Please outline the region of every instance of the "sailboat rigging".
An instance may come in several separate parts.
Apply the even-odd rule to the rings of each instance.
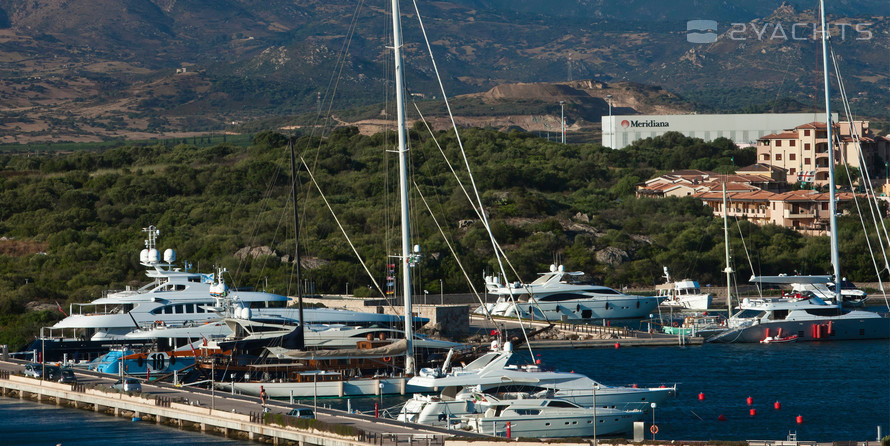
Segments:
[[[807,341],[881,339],[890,339],[890,318],[870,311],[843,309],[842,288],[842,278],[840,274],[836,199],[833,124],[831,120],[830,83],[828,56],[829,31],[826,25],[824,0],[820,0],[820,14],[822,29],[823,75],[826,118],[826,139],[828,144],[830,257],[833,269],[833,300],[827,301],[814,295],[799,295],[778,299],[743,299],[739,306],[741,310],[728,320],[729,330],[708,340],[712,342],[744,342]],[[768,279],[752,277],[752,281],[767,283]],[[786,281],[798,279],[780,276]]]

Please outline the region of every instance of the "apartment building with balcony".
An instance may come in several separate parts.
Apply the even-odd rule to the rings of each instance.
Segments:
[[[702,200],[703,204],[710,207],[715,216],[723,217],[725,211],[730,217],[748,220],[758,225],[773,224],[793,229],[811,235],[826,235],[830,218],[829,207],[829,194],[810,190],[802,190],[780,193],[763,191],[740,193],[727,193],[727,209],[723,209],[723,191],[712,191],[698,193],[694,196]],[[836,193],[838,203],[849,201],[854,198],[853,193]]]
[[[827,125],[823,122],[810,122],[785,131],[764,136],[757,140],[757,157],[758,163],[783,169],[787,172],[787,182],[813,183],[820,186],[828,183],[829,167],[829,157],[827,135]],[[855,121],[851,122],[838,122],[833,125],[833,133],[836,149],[835,164],[846,164],[868,173],[869,178],[886,177],[890,158],[890,141],[885,137],[874,134],[869,127],[868,121]]]

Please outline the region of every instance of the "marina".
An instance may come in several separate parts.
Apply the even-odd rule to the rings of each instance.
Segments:
[[[304,308],[304,293],[316,296],[316,284],[302,278],[301,231],[298,170],[316,178],[308,162],[297,165],[295,137],[288,137],[294,252],[271,263],[293,265],[281,295],[265,291],[269,277],[251,271],[255,288],[228,288],[225,267],[206,275],[175,265],[176,252],[157,248],[158,228],[150,225],[139,262],[153,282],[136,289],[108,292],[88,303],[70,303],[65,318],[40,330],[40,336],[10,361],[6,345],[0,363],[0,396],[4,404],[30,414],[29,401],[106,415],[119,422],[191,430],[240,442],[326,446],[483,444],[497,440],[581,438],[595,445],[602,436],[620,443],[718,441],[771,445],[767,439],[787,439],[783,446],[829,442],[861,442],[890,440],[890,396],[887,392],[890,320],[885,313],[844,307],[844,289],[851,304],[863,306],[868,294],[841,280],[834,173],[828,172],[831,275],[813,279],[817,287],[804,289],[802,275],[786,280],[795,294],[779,298],[737,297],[738,307],[733,304],[726,182],[722,179],[727,317],[713,315],[715,296],[694,279],[673,280],[664,265],[665,284],[656,287],[657,295],[629,293],[616,277],[600,277],[609,257],[571,260],[572,272],[557,260],[535,280],[524,281],[506,254],[525,259],[525,273],[534,263],[529,259],[554,251],[529,244],[524,254],[497,241],[455,123],[453,129],[475,197],[464,191],[479,221],[465,220],[489,238],[491,253],[480,235],[475,251],[486,260],[467,264],[484,271],[483,301],[440,311],[432,304],[436,318],[425,318],[414,300],[438,279],[440,306],[444,307],[441,245],[427,255],[416,242],[431,243],[415,229],[418,202],[411,201],[409,143],[418,140],[405,122],[409,92],[404,83],[400,1],[391,1],[395,123],[398,165],[399,244],[392,243],[371,262],[351,246],[374,286],[362,284],[360,296],[381,296],[392,312],[382,309]],[[590,255],[600,245],[637,244],[631,237],[590,232],[589,246],[578,245],[577,257]],[[823,37],[828,165],[834,166],[827,40]],[[347,267],[345,262],[330,269],[320,287],[327,292],[342,283],[331,274]],[[642,269],[621,279],[643,282],[647,276]],[[619,265],[629,252],[603,252]],[[422,275],[425,264],[435,265],[435,279]],[[543,226],[539,232],[559,232],[563,226]],[[226,241],[226,252],[245,241]],[[445,341],[447,327],[459,334]],[[385,270],[383,287],[374,277]],[[576,219],[591,221],[583,211]],[[435,335],[414,333],[422,328]],[[688,243],[691,258],[696,244]]]

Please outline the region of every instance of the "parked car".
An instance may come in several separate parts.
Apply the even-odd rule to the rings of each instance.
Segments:
[[[140,381],[136,379],[132,378],[127,378],[123,380],[118,380],[114,385],[113,383],[112,388],[125,392],[141,392],[142,390]]]
[[[315,415],[312,409],[304,408],[293,408],[287,415],[298,418],[311,419],[315,419]]]
[[[43,371],[43,365],[36,363],[30,363],[25,366],[24,375],[35,378],[41,378]]]
[[[53,365],[45,365],[43,368],[43,373],[44,379],[52,381],[56,381],[60,378],[61,372],[61,368],[57,366]]]
[[[77,381],[76,375],[74,374],[73,370],[66,368],[61,369],[57,379],[56,380],[61,383],[76,383]]]

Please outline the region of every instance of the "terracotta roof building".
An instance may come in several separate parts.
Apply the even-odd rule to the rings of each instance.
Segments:
[[[826,124],[822,122],[810,122],[782,132],[763,136],[757,140],[757,159],[759,163],[787,170],[787,182],[814,183],[818,185],[827,184],[829,172],[829,159]],[[836,143],[835,163],[849,165],[867,171],[870,178],[877,178],[887,175],[887,163],[890,159],[890,139],[872,134],[867,121],[855,121],[834,123],[833,132]]]

